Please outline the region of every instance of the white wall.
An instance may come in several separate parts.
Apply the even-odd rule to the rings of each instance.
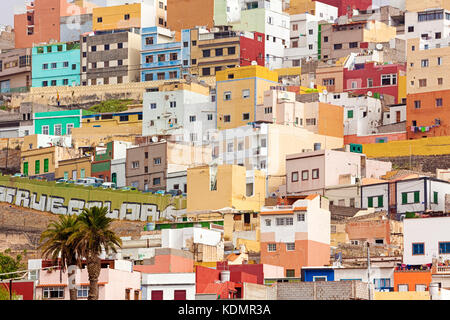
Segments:
[[[195,300],[195,293],[196,289],[195,284],[195,273],[178,273],[156,274],[152,274],[142,273],[142,300],[151,300],[151,290],[163,290],[163,300],[174,300],[174,290],[186,290],[186,300]]]
[[[432,263],[432,259],[442,257],[443,261],[450,259],[450,254],[439,254],[439,242],[450,242],[450,217],[432,217],[430,218],[418,218],[404,219],[403,223],[404,225],[404,242],[403,263],[414,265]],[[412,243],[424,243],[424,255],[412,255]]]
[[[382,161],[370,159],[366,159],[366,177],[369,178],[374,178],[379,179],[381,175],[385,175],[388,171],[392,170],[392,163],[387,161]]]
[[[168,191],[170,190],[174,190],[174,185],[177,184],[179,185],[179,190],[181,190],[184,194],[184,187],[187,183],[187,171],[185,170],[186,171],[169,172],[167,176],[166,184],[167,186],[166,190]]]
[[[406,121],[406,105],[400,105],[398,106],[393,106],[389,107],[389,112],[385,112],[384,115],[383,121],[383,125],[385,125],[397,123],[396,119],[396,112],[399,111],[400,113],[400,122]]]
[[[361,279],[362,282],[368,282],[368,272],[367,268],[334,268],[335,274],[335,281],[347,280],[356,279]],[[394,285],[394,267],[371,267],[370,277],[371,283],[374,283],[374,279],[390,279],[390,286],[393,287]]]
[[[373,205],[375,209],[375,211],[383,211],[381,210],[387,211],[389,203],[388,202],[388,183],[382,183],[384,184],[367,185],[361,186],[362,199],[361,208],[368,208],[368,197],[372,197],[383,196],[383,206],[381,207],[377,207],[378,205],[378,200],[376,197],[373,201]]]
[[[435,32],[441,32],[442,38],[446,38],[449,33],[450,29],[450,20],[445,20],[445,12],[450,12],[445,10],[444,11],[444,16],[442,20],[438,20],[424,21],[419,22],[417,12],[405,12],[405,33],[404,35],[405,39],[420,38],[422,33],[423,34],[427,33],[430,38],[435,39]],[[408,26],[414,26],[414,32],[408,32]]]
[[[163,229],[161,237],[162,241],[161,248],[170,248],[181,249],[187,247],[187,240],[193,239],[194,243],[203,244],[213,246],[217,246],[221,241],[222,233],[218,231],[201,228],[193,227],[194,228],[171,229]]]

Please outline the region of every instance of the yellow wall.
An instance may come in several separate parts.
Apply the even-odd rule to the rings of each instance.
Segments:
[[[446,0],[425,0],[421,1],[413,0],[406,0],[405,7],[407,11],[424,11],[430,8],[443,8],[449,10],[450,10],[450,3]]]
[[[315,2],[311,0],[290,0],[290,7],[284,11],[290,15],[298,14],[307,12],[312,13],[310,12],[315,11]]]
[[[142,120],[138,120],[138,114],[129,115],[129,121],[120,122],[120,115],[114,116],[113,119],[102,120],[100,115],[100,120],[95,120],[95,118],[82,118],[82,128],[75,128],[71,130],[78,129],[82,129],[80,131],[84,131],[88,129],[93,129],[92,133],[96,135],[96,131],[100,132],[105,128],[115,128],[116,132],[125,133],[123,132],[132,133],[139,133],[142,129]],[[98,125],[102,127],[93,127]],[[134,112],[131,109],[130,112]]]
[[[407,92],[406,88],[407,80],[407,76],[405,75],[399,75],[398,80],[398,99],[397,103],[402,103],[402,99],[406,98]]]
[[[139,2],[135,4],[123,5],[107,7],[99,7],[93,9],[93,31],[104,30],[122,29],[126,28],[135,27],[141,28],[141,6]],[[125,14],[130,14],[130,19],[125,21],[124,16]],[[102,17],[102,22],[98,22],[98,17]]]
[[[407,291],[403,292],[374,292],[374,300],[430,300],[430,295],[428,291],[421,292],[411,291]]]
[[[236,248],[239,248],[240,246],[240,245],[244,244],[246,248],[249,252],[260,252],[260,241],[250,240],[238,238],[236,242]]]
[[[35,170],[35,161],[40,160],[40,168],[39,175],[44,174],[55,172],[55,147],[49,147],[47,148],[43,148],[26,151],[22,151],[21,155],[22,159],[21,164],[21,172],[24,173],[24,163],[28,161],[28,176],[32,176],[36,175]],[[48,170],[47,172],[44,172],[44,159],[49,159]]]
[[[68,161],[59,161],[58,166],[55,171],[55,179],[64,178],[64,172],[68,172],[68,178],[72,180],[72,171],[76,169],[76,173],[77,179],[81,177],[81,169],[85,169],[85,177],[91,177],[91,161],[90,157],[86,157],[82,158],[78,158],[72,159]]]
[[[273,71],[277,73],[279,77],[286,76],[298,75],[301,76],[301,67],[289,67],[291,68],[286,68],[274,69]]]
[[[257,104],[262,104],[264,99],[264,92],[274,86],[278,85],[278,74],[264,67],[258,66],[246,66],[248,67],[233,68],[227,69],[216,73],[217,89],[217,128],[221,130],[243,126],[250,122],[254,121],[255,117],[255,109]],[[231,92],[231,100],[224,100],[224,93],[228,91]],[[248,89],[250,93],[248,98],[243,98],[243,90]],[[225,115],[231,115],[231,122],[224,122]],[[249,113],[249,120],[243,120],[243,113]],[[233,79],[229,79],[230,74],[234,75]]]
[[[368,22],[364,30],[363,42],[387,42],[392,39],[396,37],[396,28],[387,25],[381,22],[378,21]]]
[[[246,168],[236,165],[220,165],[217,169],[217,190],[210,190],[210,167],[206,166],[191,168],[187,169],[187,182],[189,189],[187,200],[187,212],[203,210],[214,210],[226,207],[233,207],[238,210],[250,210],[259,211],[264,204],[265,198],[265,174],[255,169],[254,192],[253,196],[246,197]]]
[[[363,152],[368,158],[387,157],[396,157],[414,155],[440,155],[449,153],[450,136],[442,136],[440,137],[431,137],[419,139],[409,140],[393,141],[386,143],[363,144]]]

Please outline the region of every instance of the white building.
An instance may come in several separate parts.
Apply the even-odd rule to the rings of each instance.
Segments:
[[[166,179],[166,191],[173,190],[179,190],[183,193],[187,193],[187,170],[184,170],[180,171],[172,171],[168,172]],[[169,164],[169,170],[171,165],[172,164]]]
[[[188,247],[188,242],[210,246],[221,247],[223,248],[222,232],[217,230],[213,230],[197,227],[190,227],[192,228],[170,229],[163,229],[161,235],[161,247],[164,248],[182,249]]]
[[[388,106],[389,110],[389,111],[383,113],[383,125],[386,125],[393,124],[401,122],[406,121],[406,104],[395,104],[397,105],[392,105]]]
[[[421,12],[405,12],[405,33],[404,35],[405,39],[420,38],[427,40],[440,39],[447,38],[450,32],[450,11],[437,8],[431,8]]]
[[[173,134],[177,141],[200,142],[209,140],[211,132],[216,129],[216,121],[215,102],[212,102],[211,96],[207,94],[203,94],[183,87],[178,90],[167,91],[149,92],[144,93],[143,104],[143,115],[142,132],[143,136]]]
[[[338,17],[338,8],[333,6],[316,1],[314,14],[307,13],[295,14],[290,16],[290,46],[284,50],[285,60],[283,63],[283,67],[299,67],[301,63],[301,59],[310,57],[312,59],[317,59],[318,53],[318,27],[319,21],[325,21],[331,23]]]
[[[195,300],[196,282],[196,273],[158,273],[154,274],[142,273],[142,282],[141,286],[142,290],[142,300]]]
[[[365,208],[374,207],[376,211],[382,211],[394,210],[399,215],[403,215],[409,212],[424,212],[428,210],[438,212],[445,212],[445,195],[450,193],[450,184],[449,182],[428,177],[422,177],[413,179],[400,180],[389,182],[361,186],[361,208]]]
[[[414,218],[404,219],[404,242],[403,263],[411,265],[420,265],[432,263],[432,259],[436,258],[440,263],[450,259],[450,217],[446,216],[444,217]]]
[[[383,124],[381,100],[367,96],[353,97],[349,97],[348,93],[345,92],[341,93],[319,93],[319,101],[335,105],[344,106],[344,135],[367,135],[377,133],[377,127]]]
[[[235,31],[263,32],[266,36],[265,43],[265,51],[266,55],[265,60],[266,65],[270,70],[275,69],[282,68],[284,56],[284,48],[289,47],[290,37],[289,27],[290,25],[290,16],[282,11],[282,0],[215,0],[214,21],[215,25],[231,25]]]
[[[112,182],[115,182],[117,187],[122,187],[126,186],[126,158],[117,158],[119,159],[115,159],[111,160],[111,176]]]

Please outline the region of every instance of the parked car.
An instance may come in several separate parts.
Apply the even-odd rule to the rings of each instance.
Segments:
[[[105,182],[101,184],[101,187],[105,189],[116,189],[117,187],[116,183],[112,182]]]
[[[56,181],[56,184],[66,183],[70,183],[69,180],[65,179],[60,179]]]
[[[165,191],[163,190],[158,190],[153,193],[155,194],[159,194],[164,195],[165,193]]]
[[[173,196],[177,196],[182,194],[182,191],[178,189],[179,190],[175,189],[173,189],[168,191],[164,194],[169,194]]]
[[[85,178],[77,179],[78,180],[74,183],[77,185],[90,186],[95,186],[96,182],[93,178],[87,177],[89,178]]]
[[[27,177],[23,174],[21,173],[17,173],[12,176],[14,177]]]
[[[127,186],[123,186],[125,187],[120,188],[120,190],[125,191],[131,191],[131,190],[135,191],[139,190],[135,187]]]

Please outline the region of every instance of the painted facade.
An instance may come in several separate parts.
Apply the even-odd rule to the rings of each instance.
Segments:
[[[31,48],[25,49],[17,49],[2,51],[0,54],[0,93],[4,94],[5,93],[24,92],[28,91],[31,84]]]
[[[54,135],[60,136],[72,134],[71,133],[72,128],[80,128],[82,123],[82,116],[90,113],[89,111],[80,109],[78,110],[50,111],[51,112],[39,112],[34,114],[34,130],[35,134]]]
[[[32,47],[32,87],[65,86],[76,86],[80,85],[80,58],[80,44],[76,42],[70,43],[63,43]]]
[[[202,167],[188,168],[187,172],[188,196],[188,204],[187,211],[214,210],[229,207],[233,207],[239,210],[251,210],[258,211],[264,203],[265,195],[265,174],[258,170],[247,171],[244,167],[235,165],[220,165],[214,167],[204,166]]]
[[[111,161],[117,159],[122,159],[126,157],[127,151],[132,145],[130,142],[122,141],[112,141],[103,146],[97,146],[92,161],[91,170],[91,174],[93,177],[97,177],[104,180],[106,182],[113,182],[113,176],[111,170]],[[117,179],[117,176],[114,178]]]
[[[59,161],[58,166],[55,170],[55,180],[59,179],[74,180],[80,179],[91,176],[91,157],[85,157],[63,160]]]
[[[188,273],[179,272],[175,273],[142,273],[142,300],[195,300],[196,284],[195,280],[196,276],[195,272]]]
[[[213,18],[215,10],[215,4],[214,0],[167,0],[167,28],[179,32],[184,29],[194,28],[197,26],[205,26],[208,28],[212,28],[215,24]],[[186,15],[186,8],[189,8],[190,15]]]
[[[328,209],[329,201],[318,195],[311,195],[298,200],[289,206],[285,206],[263,207],[260,214],[261,223],[261,263],[282,266],[285,268],[285,277],[299,277],[301,268],[305,266],[321,266],[329,264],[330,254],[330,213]]]

